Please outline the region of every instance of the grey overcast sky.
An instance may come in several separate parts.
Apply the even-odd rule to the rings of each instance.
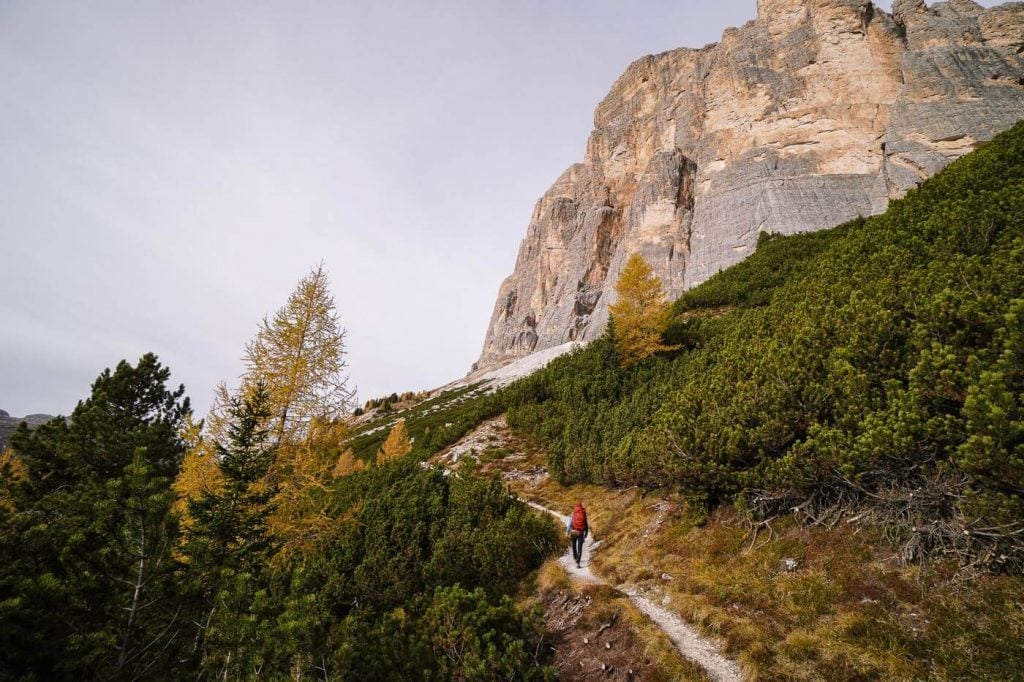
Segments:
[[[36,412],[69,413],[102,368],[155,351],[203,412],[219,379],[234,382],[241,370],[240,354],[263,316],[277,309],[312,265],[324,260],[347,337],[350,376],[362,399],[401,390],[432,388],[463,375],[477,357],[501,278],[510,273],[535,201],[564,168],[582,158],[594,108],[629,62],[645,54],[717,41],[723,29],[754,18],[756,0],[538,0],[198,2],[0,0],[0,407],[17,416]]]

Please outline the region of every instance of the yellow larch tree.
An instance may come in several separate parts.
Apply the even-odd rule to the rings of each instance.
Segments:
[[[247,345],[244,359],[246,368],[242,384],[243,391],[259,383],[266,387],[273,424],[269,424],[276,448],[276,455],[268,473],[268,484],[276,490],[267,524],[285,550],[310,547],[312,539],[327,526],[323,510],[326,497],[320,492],[332,478],[333,468],[347,438],[346,420],[351,412],[353,394],[345,374],[345,331],[340,324],[324,266],[320,264],[301,280],[283,307],[270,318],[264,318],[253,341]]]
[[[302,279],[284,306],[275,313],[272,319],[264,318],[254,340],[247,345],[244,360],[246,366],[243,387],[262,381],[270,395],[270,406],[274,415],[273,433],[278,444],[301,441],[313,419],[340,419],[350,414],[354,392],[348,387],[344,347],[345,331],[340,324],[324,267],[321,263]]]
[[[377,459],[380,463],[399,459],[409,453],[412,449],[412,445],[404,419],[400,419],[392,428],[377,454]]]
[[[188,509],[190,501],[198,499],[205,493],[215,493],[219,488],[223,479],[216,457],[212,437],[208,434],[204,434],[203,423],[195,421],[190,413],[182,426],[181,437],[185,444],[185,452],[179,472],[172,485],[176,497],[173,507],[178,512],[183,528],[189,528],[192,522]]]
[[[354,450],[350,447],[338,458],[333,471],[333,477],[340,478],[361,471],[366,468],[366,462],[355,457]]]
[[[633,254],[627,261],[617,281],[615,288],[617,299],[609,308],[616,347],[624,367],[632,365],[657,352],[669,350],[675,348],[662,343],[662,336],[667,327],[669,319],[669,305],[666,301],[660,278],[655,275],[646,260],[638,254]]]
[[[333,477],[333,471],[348,437],[347,419],[350,415],[354,393],[348,386],[345,357],[345,331],[340,324],[325,268],[321,262],[301,279],[283,307],[272,316],[263,318],[253,340],[247,344],[243,358],[245,370],[235,397],[249,395],[259,386],[266,391],[270,416],[267,424],[275,454],[262,485],[274,491],[267,523],[284,555],[313,546],[316,537],[328,526],[324,509],[328,497],[322,493]],[[206,421],[206,435],[209,442],[224,442],[231,423],[229,407],[234,394],[223,384],[218,387],[214,402]]]
[[[5,508],[13,512],[13,504],[10,499],[9,493],[5,484],[23,480],[27,475],[27,470],[24,463],[16,454],[12,448],[9,447],[0,452],[0,508]]]
[[[303,439],[296,443],[290,442],[278,445],[273,474],[273,483],[276,487],[276,493],[272,499],[272,511],[268,519],[268,528],[280,541],[280,558],[312,551],[331,529],[334,524],[325,507],[327,487],[333,479],[340,452],[347,442],[349,433],[348,425],[342,420],[316,417],[307,425]]]

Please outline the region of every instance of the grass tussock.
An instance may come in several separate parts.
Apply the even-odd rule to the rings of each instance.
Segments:
[[[536,588],[541,594],[546,593],[556,590],[569,589],[571,586],[571,582],[567,573],[557,558],[552,558],[545,563],[539,570],[536,579]]]

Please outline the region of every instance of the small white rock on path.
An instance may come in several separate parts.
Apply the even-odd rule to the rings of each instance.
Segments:
[[[703,636],[674,613],[660,606],[638,593],[636,589],[625,585],[612,586],[624,594],[667,635],[682,655],[700,665],[711,679],[717,682],[740,682],[744,679],[741,670],[735,662],[723,656],[715,643]],[[558,560],[573,580],[590,584],[610,584],[592,572],[589,559],[590,552],[601,543],[587,540],[581,567],[577,568],[570,547]],[[570,517],[527,500],[523,500],[532,507],[556,517],[564,527],[568,522]]]

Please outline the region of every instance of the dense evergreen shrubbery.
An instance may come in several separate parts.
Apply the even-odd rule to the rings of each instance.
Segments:
[[[551,524],[508,495],[501,483],[468,477],[445,477],[440,471],[422,469],[411,457],[347,477],[338,485],[335,501],[338,518],[349,518],[330,547],[326,547],[316,573],[306,574],[313,585],[326,583],[325,600],[346,610],[338,641],[345,643],[337,655],[339,668],[356,679],[379,679],[383,663],[367,659],[365,651],[386,651],[399,668],[418,678],[428,670],[443,680],[459,666],[469,679],[519,678],[535,666],[534,653],[543,632],[538,616],[518,613],[507,599],[524,577],[559,545]],[[450,647],[462,651],[462,663],[448,656]]]
[[[688,311],[726,307],[754,307],[769,304],[774,290],[798,276],[806,265],[849,231],[863,225],[863,218],[829,230],[802,234],[792,237],[767,233],[760,233],[755,255],[714,276],[700,286],[683,293],[673,304],[673,313],[676,318],[683,318]]]
[[[808,512],[887,491],[885,498],[905,522],[940,527],[924,544],[974,543],[970,550],[995,564],[1024,569],[1024,549],[1014,535],[1024,518],[1024,425],[1021,403],[1024,372],[1024,122],[948,168],[879,216],[820,233],[762,240],[755,255],[682,296],[666,339],[687,349],[622,370],[608,336],[510,387],[502,395],[512,425],[536,435],[550,450],[551,470],[564,481],[622,482],[679,487],[708,507],[740,496],[761,513],[773,513],[801,505]],[[911,501],[913,490],[931,492]]]
[[[297,670],[309,677],[339,679],[494,679],[546,674],[543,659],[534,658],[544,633],[539,615],[514,609],[507,595],[559,545],[551,524],[508,495],[500,483],[468,477],[448,477],[406,458],[340,478],[330,493],[335,528],[312,555],[232,574],[240,578],[233,598],[231,584],[220,598],[227,606],[243,605],[232,620],[236,628],[207,654],[206,669],[233,678],[245,676],[245,671],[259,668],[272,679]],[[449,658],[446,647],[457,647],[464,653],[461,661]]]
[[[480,587],[470,592],[457,585],[417,596],[406,609],[392,611],[377,619],[358,615],[347,617],[338,632],[339,645],[334,661],[336,675],[344,679],[361,680],[474,680],[482,682],[494,680],[547,680],[555,678],[552,668],[539,666],[534,647],[543,639],[541,619],[535,614],[526,617],[514,607],[508,596],[494,603]]]
[[[265,476],[276,452],[266,391],[260,387],[231,404],[227,440],[216,443],[219,484],[190,499],[188,529],[180,530],[171,487],[186,448],[179,434],[190,412],[182,389],[167,391],[168,372],[149,354],[136,367],[123,363],[97,380],[91,397],[79,404],[68,423],[59,418],[33,432],[23,429],[13,438],[13,454],[0,464],[0,679],[170,679],[212,677],[228,679],[543,679],[549,676],[540,615],[515,609],[508,595],[560,545],[553,524],[510,496],[500,483],[467,476],[446,476],[407,457],[344,476],[307,492],[322,498],[326,521],[310,525],[310,537],[302,552],[281,552],[269,522],[277,492]]]
[[[336,517],[351,519],[340,528],[333,547],[324,553],[330,574],[351,576],[335,596],[336,603],[359,603],[363,608],[382,609],[396,608],[419,592],[457,583],[468,588],[484,587],[492,597],[512,591],[521,579],[558,545],[547,519],[540,518],[508,495],[501,483],[463,476],[449,477],[434,469],[425,469],[410,458],[348,476],[337,483],[333,499]]]

